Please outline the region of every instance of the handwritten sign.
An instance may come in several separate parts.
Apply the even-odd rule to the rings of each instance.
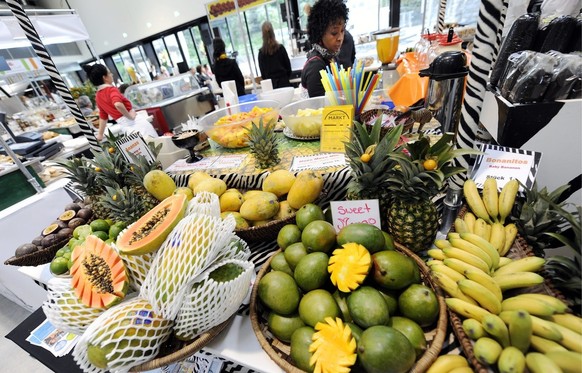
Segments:
[[[155,162],[155,158],[151,150],[145,141],[140,134],[134,132],[116,141],[116,143],[121,151],[124,157],[128,162],[133,163],[134,161],[130,155],[141,156],[145,157],[148,162],[151,163]]]
[[[350,140],[350,130],[354,114],[354,107],[351,105],[341,105],[337,106],[329,106],[324,108],[322,118],[322,127],[320,137],[320,152],[340,152],[345,153],[345,148],[344,143]]]
[[[303,156],[294,156],[290,169],[290,171],[295,172],[304,170],[309,169],[319,169],[331,167],[339,167],[344,166],[347,164],[344,153],[318,153],[318,154]]]
[[[479,188],[482,188],[487,177],[491,177],[496,179],[498,188],[502,188],[506,183],[512,179],[517,179],[527,187],[531,188],[534,182],[541,159],[542,153],[532,151],[513,148],[489,144],[478,144],[479,149],[485,153],[478,156],[471,172],[471,177]]]
[[[377,226],[379,228],[381,228],[380,217],[379,203],[377,199],[373,200],[336,201],[330,202],[330,206],[332,215],[332,223],[337,232],[349,224],[358,223],[365,223]]]

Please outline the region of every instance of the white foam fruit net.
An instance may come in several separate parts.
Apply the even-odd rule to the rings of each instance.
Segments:
[[[168,319],[174,319],[178,312],[184,295],[195,278],[213,263],[220,253],[227,248],[233,235],[235,224],[234,218],[230,216],[223,220],[219,217],[194,213],[182,219],[165,240],[155,257],[141,289],[141,295],[151,303],[155,312]]]
[[[236,312],[250,289],[254,266],[253,262],[233,259],[230,259],[217,263],[204,272],[193,285],[190,292],[185,297],[175,321],[174,331],[179,338],[189,340],[194,338],[225,321]]]
[[[241,239],[232,232],[231,237],[232,237],[227,245],[224,250],[219,253],[214,262],[222,261],[228,259],[236,259],[245,261],[249,259],[251,253],[247,243]]]
[[[47,318],[56,328],[66,332],[81,335],[87,329],[89,325],[103,313],[106,309],[91,308],[84,305],[75,294],[75,291],[71,285],[71,279],[67,277],[62,278],[54,277],[48,281],[47,299],[42,307]]]
[[[140,290],[141,286],[144,281],[151,266],[155,252],[141,255],[127,255],[120,252],[115,244],[111,244],[112,248],[118,253],[122,260],[125,265],[126,269],[128,273],[129,281],[129,285],[132,290],[136,291]]]
[[[163,342],[171,335],[173,322],[162,318],[155,313],[148,301],[142,298],[137,297],[125,301],[107,310],[89,326],[80,338],[73,352],[74,359],[84,372],[92,373],[109,371],[114,372],[126,372],[135,366],[151,360],[156,357]]]
[[[189,202],[186,211],[186,215],[190,215],[196,213],[208,215],[216,217],[220,217],[220,207],[219,198],[217,194],[208,192],[200,192],[195,195]]]

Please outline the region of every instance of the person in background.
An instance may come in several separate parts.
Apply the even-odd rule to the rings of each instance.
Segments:
[[[93,105],[89,97],[85,95],[81,95],[77,100],[77,104],[79,107],[82,114],[86,117],[92,114],[94,109],[93,110]]]
[[[277,42],[272,24],[268,21],[265,21],[262,26],[262,34],[263,44],[258,53],[258,61],[262,79],[272,79],[272,84],[274,89],[284,87],[290,87],[291,85],[289,81],[291,74],[291,64],[285,47]]]
[[[207,75],[203,69],[203,65],[198,65],[192,72],[196,78],[198,83],[201,87],[210,87],[212,79]]]
[[[144,138],[148,136],[153,137],[158,136],[155,130],[145,116],[141,115],[136,118],[137,114],[133,109],[131,103],[126,97],[122,95],[118,88],[112,85],[113,81],[113,76],[106,66],[99,64],[85,65],[84,68],[91,82],[97,89],[95,98],[96,104],[99,110],[99,128],[96,137],[100,142],[103,138],[109,116],[120,125],[124,133],[139,132]]]
[[[226,54],[224,41],[220,38],[215,38],[213,41],[213,51],[214,49],[213,57],[215,62],[212,68],[218,85],[225,81],[234,80],[237,88],[237,95],[241,96],[245,94],[244,83],[244,77],[236,61],[236,60],[228,58]]]
[[[313,48],[307,53],[307,60],[303,68],[301,78],[301,85],[306,90],[309,97],[325,96],[325,91],[321,79],[320,71],[329,66],[331,62],[336,60],[344,39],[345,26],[348,19],[348,10],[343,0],[318,0],[312,7],[308,19],[308,25],[309,41]]]
[[[204,64],[202,69],[205,74],[212,79],[214,76],[214,75],[209,65],[208,64]]]
[[[121,84],[118,88],[121,94],[124,95],[125,93],[125,92],[130,85],[126,83],[122,83],[124,84]]]
[[[350,67],[352,67],[355,59],[356,53],[353,37],[348,30],[345,30],[343,42],[339,53],[337,58],[337,62],[341,65],[347,70]]]

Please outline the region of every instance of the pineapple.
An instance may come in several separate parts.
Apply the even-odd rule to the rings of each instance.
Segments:
[[[251,123],[252,127],[249,131],[249,139],[250,151],[254,156],[258,164],[259,168],[264,169],[277,165],[280,161],[277,143],[277,138],[274,131],[275,126],[275,122],[270,122],[265,125],[263,123],[263,119],[261,118],[258,125]]]
[[[387,219],[388,231],[396,241],[406,246],[412,251],[417,252],[427,249],[433,242],[439,226],[439,218],[436,207],[432,199],[442,188],[446,179],[451,176],[466,171],[463,167],[452,167],[448,163],[458,156],[465,154],[475,154],[480,152],[470,149],[454,149],[450,143],[453,138],[453,134],[444,134],[432,147],[427,137],[420,135],[418,140],[406,144],[404,148],[405,152],[400,148],[395,149],[389,154],[389,158],[397,162],[398,166],[389,171],[387,179],[387,185],[392,202],[388,212]]]
[[[136,221],[151,209],[144,204],[142,198],[133,191],[133,189],[126,187],[121,187],[115,188],[107,185],[105,194],[101,196],[99,200],[96,204],[109,212],[108,217],[117,222],[123,222],[128,225]]]
[[[69,160],[57,161],[56,163],[61,167],[65,168],[65,172],[73,183],[75,187],[87,197],[91,198],[97,196],[103,192],[102,188],[96,183],[97,176],[94,169],[86,158],[73,158]]]
[[[379,199],[380,212],[382,220],[381,224],[383,230],[387,230],[387,223],[386,219],[389,205],[389,192],[387,188],[386,176],[388,172],[396,163],[388,158],[388,154],[396,147],[402,132],[402,126],[395,127],[380,139],[381,120],[376,120],[369,134],[365,125],[355,121],[352,130],[351,142],[345,144],[345,148],[351,170],[351,179],[348,185],[346,198],[350,200]]]

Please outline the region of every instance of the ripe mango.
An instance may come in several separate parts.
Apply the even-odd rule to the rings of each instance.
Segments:
[[[323,179],[320,173],[310,170],[304,170],[298,174],[295,181],[288,192],[287,199],[291,207],[298,209],[308,203],[315,201],[320,194],[323,188]]]
[[[279,210],[275,216],[272,218],[275,220],[282,220],[294,214],[296,210],[290,206],[288,201],[281,201],[279,204]]]
[[[213,177],[203,171],[196,171],[189,176],[188,182],[188,186],[190,189],[194,189],[201,181]]]
[[[203,180],[198,183],[193,189],[194,196],[195,194],[205,191],[213,193],[219,196],[219,197],[225,192],[227,188],[226,183],[222,180],[214,177],[210,177]]]
[[[288,193],[291,187],[296,179],[295,175],[291,172],[287,170],[278,170],[271,173],[267,176],[263,182],[262,186],[262,190],[266,192],[271,192],[280,197]]]
[[[172,195],[176,188],[176,185],[174,181],[168,174],[161,170],[151,170],[144,176],[143,183],[147,191],[160,201]]]
[[[244,201],[239,211],[242,217],[247,220],[256,221],[271,219],[279,210],[279,203],[276,195],[272,194],[273,193],[262,192],[263,194],[256,196]]]
[[[219,198],[221,212],[228,211],[239,211],[241,206],[244,201],[243,195],[239,191],[235,189],[230,189],[222,194]]]

